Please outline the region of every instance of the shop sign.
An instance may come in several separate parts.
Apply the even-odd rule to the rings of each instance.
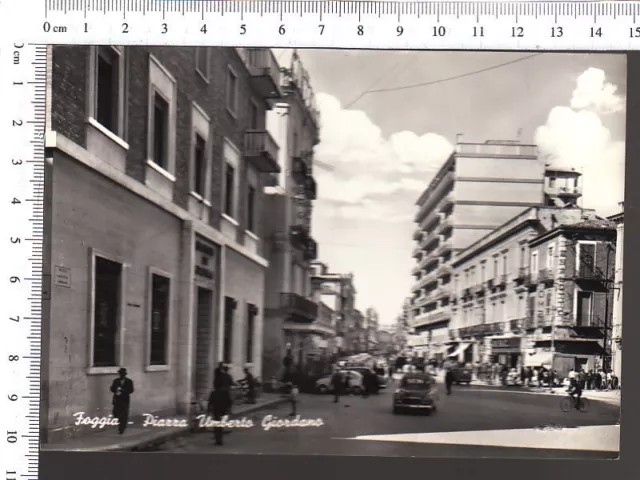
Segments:
[[[59,266],[55,266],[54,271],[54,285],[69,288],[71,287],[71,269],[69,268]]]
[[[497,349],[519,349],[521,344],[521,338],[506,338],[504,339],[492,339],[492,348]]]

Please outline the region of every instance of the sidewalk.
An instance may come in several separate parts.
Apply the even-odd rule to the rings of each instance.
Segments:
[[[41,445],[41,449],[47,451],[111,452],[120,451],[133,451],[146,448],[186,435],[190,433],[190,427],[143,427],[140,420],[133,425],[131,423],[123,435],[118,434],[117,427],[111,426],[71,440],[63,443]],[[234,406],[232,418],[238,418],[269,407],[283,403],[287,400],[278,394],[262,393],[258,398],[256,404],[245,404]],[[177,420],[189,420],[186,416],[173,417]]]

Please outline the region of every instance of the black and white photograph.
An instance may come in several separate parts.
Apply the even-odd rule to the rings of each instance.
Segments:
[[[624,54],[586,53],[289,49],[176,46],[54,45],[47,47],[47,91],[43,268],[41,448],[46,451],[357,456],[562,459],[618,459],[620,447],[624,208],[627,60]]]

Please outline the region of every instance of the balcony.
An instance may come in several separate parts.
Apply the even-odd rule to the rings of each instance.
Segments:
[[[495,285],[500,288],[504,289],[506,287],[507,281],[507,276],[506,274],[502,274],[497,277]]]
[[[270,48],[243,48],[238,50],[249,72],[252,87],[261,98],[268,99],[280,99],[283,95],[280,86],[282,82],[280,67]]]
[[[306,323],[310,323],[316,320],[318,313],[318,304],[300,295],[293,293],[281,293],[280,298],[280,305],[283,312],[294,322]]]
[[[280,167],[278,164],[278,157],[279,147],[271,135],[266,131],[250,130],[245,132],[244,139],[244,157],[261,173],[280,173]]]
[[[531,316],[527,316],[529,317],[524,318],[523,324],[523,328],[526,330],[533,330],[537,327],[537,323],[535,317]]]
[[[504,323],[502,322],[495,322],[493,323],[485,324],[483,329],[485,334],[487,335],[500,334],[504,333]]]
[[[412,257],[417,259],[418,257],[419,259],[422,254],[423,250],[420,246],[416,246],[418,247],[415,247],[412,253]]]
[[[605,292],[609,290],[610,284],[614,282],[612,275],[608,275],[600,269],[592,265],[581,265],[578,271],[575,275],[575,281],[583,290],[587,290],[601,292]]]
[[[573,197],[577,198],[583,195],[580,187],[554,186],[545,186],[544,190],[545,194],[553,196],[566,197]]]
[[[448,254],[452,249],[452,243],[450,237],[443,237],[440,242],[435,252],[437,256],[442,257]]]
[[[510,320],[509,325],[510,323],[510,328],[511,332],[515,332],[513,333],[520,332],[522,329],[523,323],[521,319],[512,319],[514,320]]]
[[[449,339],[451,340],[455,340],[457,337],[458,339],[458,333],[459,333],[457,329],[451,329],[453,330],[449,330]]]
[[[491,157],[503,157],[507,158],[518,157],[532,157],[536,158],[538,155],[537,147],[534,145],[526,145],[504,141],[505,142],[496,141],[494,142],[491,141],[483,143],[458,143],[456,146],[456,152],[462,156],[471,156],[482,157],[486,156]]]
[[[440,262],[440,264],[437,269],[436,272],[438,276],[439,277],[447,275],[452,274],[452,268],[450,264],[444,262]]]
[[[434,227],[431,231],[425,232],[419,244],[420,248],[425,250],[429,250],[439,239],[439,235],[436,234],[436,230]]]
[[[449,192],[441,201],[438,207],[438,211],[441,212],[447,211],[455,202],[455,196],[454,192]]]
[[[527,276],[528,270],[526,267],[522,267],[518,268],[517,272],[514,277],[514,281],[519,285],[525,282]]]
[[[451,216],[452,215],[442,215],[441,221],[440,222],[437,228],[438,233],[442,234],[447,231],[451,229],[453,226],[453,222]]]
[[[418,242],[422,239],[424,232],[419,228],[418,228],[414,231],[413,236],[413,240],[417,241]]]
[[[450,192],[453,187],[455,179],[455,174],[453,171],[449,170],[441,177],[433,187],[426,198],[420,206],[418,211],[413,221],[420,222],[426,220],[425,216],[430,217],[440,211],[439,204],[446,195]]]
[[[553,283],[553,273],[551,269],[545,269],[547,268],[539,270],[538,275],[538,282],[541,283],[547,284],[548,283]]]

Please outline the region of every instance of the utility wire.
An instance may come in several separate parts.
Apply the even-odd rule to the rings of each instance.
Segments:
[[[433,81],[396,87],[394,87],[372,90],[373,86],[366,90],[353,101],[348,104],[345,108],[350,106],[366,95],[373,93],[378,93],[394,91],[399,91],[433,85],[463,78],[475,75],[500,68],[520,62],[543,54],[541,53],[536,53],[507,62],[482,69]],[[373,85],[378,84],[381,79]]]
[[[366,89],[352,101],[345,105],[344,109],[348,109],[352,105],[354,104],[367,94],[372,91],[372,89],[393,72],[402,62],[402,60],[395,64],[392,68],[388,70],[380,77],[375,81]]]

